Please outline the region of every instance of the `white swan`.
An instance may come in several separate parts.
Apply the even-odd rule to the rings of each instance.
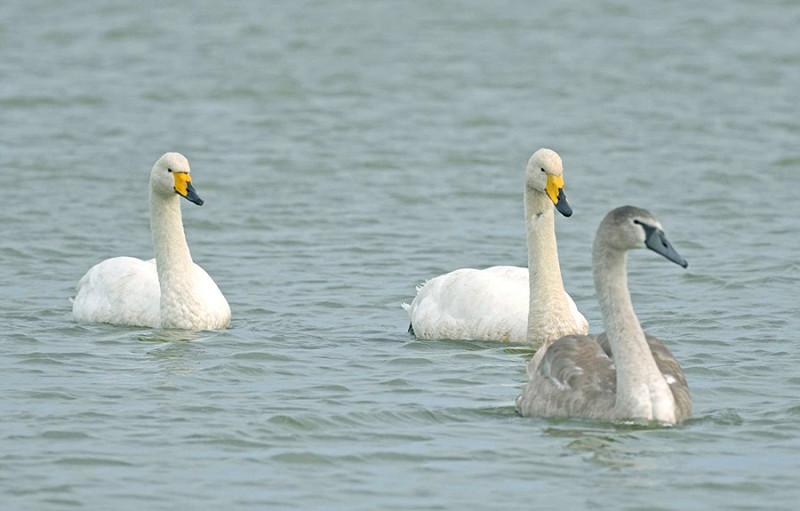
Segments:
[[[231,317],[230,307],[212,278],[199,266],[192,261],[183,228],[179,195],[198,205],[204,204],[191,185],[189,162],[180,153],[165,153],[153,166],[150,177],[150,209],[152,237],[156,258],[146,261],[130,257],[116,257],[102,261],[90,269],[77,283],[77,294],[73,302],[73,315],[78,322],[94,322],[157,328],[175,328],[192,330],[223,329],[229,325]]]
[[[627,206],[612,210],[599,225],[593,248],[593,274],[606,333],[596,336],[567,336],[553,342],[546,352],[540,351],[528,365],[529,381],[516,401],[517,409],[524,416],[577,416],[589,418],[618,420],[631,419],[653,420],[665,423],[679,423],[691,414],[691,400],[684,375],[679,365],[659,340],[644,333],[634,312],[628,289],[625,265],[627,250],[647,247],[685,268],[688,263],[675,250],[666,238],[661,225],[652,215],[643,209]]]
[[[527,233],[528,268],[505,266],[497,266],[482,270],[470,269],[459,269],[428,281],[417,289],[417,294],[411,304],[403,304],[410,317],[410,331],[418,338],[481,340],[531,344],[538,348],[548,341],[569,334],[587,334],[588,323],[564,289],[559,265],[554,224],[554,205],[565,217],[573,214],[564,194],[562,161],[558,153],[542,147],[532,155],[526,168],[524,197]]]

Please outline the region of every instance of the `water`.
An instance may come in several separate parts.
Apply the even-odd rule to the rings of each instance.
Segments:
[[[597,2],[593,3],[313,1],[284,2],[5,2],[0,5],[0,194],[2,226],[0,298],[4,334],[0,343],[0,497],[4,509],[509,509],[548,508],[691,509],[794,509],[800,497],[800,407],[797,227],[800,174],[798,95],[800,88],[800,5],[792,1],[758,3]],[[414,284],[448,270],[525,262],[521,185],[525,161],[541,145],[557,149],[565,160],[567,192],[576,215],[556,220],[565,284],[596,332],[602,328],[591,285],[589,251],[594,230],[607,210],[627,202],[648,208],[660,218],[675,246],[691,263],[686,272],[648,252],[632,254],[629,266],[633,300],[646,329],[664,340],[685,368],[694,400],[693,418],[678,428],[648,428],[575,420],[535,420],[518,417],[513,408],[531,350],[478,342],[416,341],[398,304],[413,297]],[[146,181],[154,159],[170,149],[188,155],[203,208],[183,202],[184,218],[194,258],[216,279],[232,306],[234,319],[229,331],[185,333],[73,323],[68,300],[80,275],[103,258],[119,255],[150,257]]]

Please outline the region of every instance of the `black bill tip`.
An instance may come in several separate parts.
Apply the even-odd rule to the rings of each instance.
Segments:
[[[204,204],[204,200],[199,197],[190,181],[187,185],[187,193],[185,196],[185,198],[196,205],[201,206]]]
[[[572,215],[573,211],[568,202],[565,195],[563,188],[559,190],[558,195],[558,199],[555,205],[556,209],[565,217],[569,217]]]

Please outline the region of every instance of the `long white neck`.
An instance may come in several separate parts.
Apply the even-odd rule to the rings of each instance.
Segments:
[[[675,402],[669,386],[657,366],[633,307],[627,284],[626,265],[626,253],[596,242],[593,251],[593,274],[604,324],[616,368],[616,391],[615,414],[618,418],[639,418],[675,423]]]
[[[525,188],[525,207],[527,234],[527,246],[530,293],[526,342],[538,349],[547,341],[553,338],[552,331],[564,330],[561,335],[555,335],[556,338],[574,331],[574,324],[558,325],[560,318],[573,318],[563,285],[558,257],[553,204],[545,194]],[[551,297],[560,297],[555,300]],[[549,332],[550,336],[543,333]]]
[[[182,298],[193,294],[189,291],[194,284],[194,266],[186,240],[182,220],[180,205],[180,199],[177,194],[165,196],[150,192],[150,208],[151,230],[161,294],[160,306],[162,326],[171,327],[181,320],[173,311],[178,311],[192,304],[181,305]],[[172,311],[166,316],[165,311]]]

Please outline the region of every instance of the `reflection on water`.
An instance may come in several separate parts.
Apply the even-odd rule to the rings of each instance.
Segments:
[[[564,447],[570,450],[583,455],[584,459],[602,466],[615,469],[630,468],[644,468],[647,464],[642,456],[644,452],[638,451],[630,445],[636,441],[637,436],[624,434],[619,430],[633,429],[627,426],[622,427],[610,426],[606,429],[593,429],[579,428],[573,428],[547,427],[543,433],[556,437],[568,439]],[[646,429],[648,426],[641,426],[640,429]]]
[[[212,337],[208,335],[203,335],[203,332],[198,332],[182,330],[175,330],[159,329],[146,334],[142,334],[137,337],[137,340],[144,342],[171,343],[174,342],[179,343],[193,341],[199,341]]]
[[[195,375],[198,370],[198,361],[206,355],[206,349],[203,341],[211,340],[219,334],[215,332],[194,332],[182,330],[163,330],[159,329],[145,334],[137,335],[138,342],[153,343],[154,347],[146,351],[147,356],[158,361],[162,377],[167,378],[158,385],[162,388],[171,388],[179,386],[171,377],[178,376],[185,377]]]

